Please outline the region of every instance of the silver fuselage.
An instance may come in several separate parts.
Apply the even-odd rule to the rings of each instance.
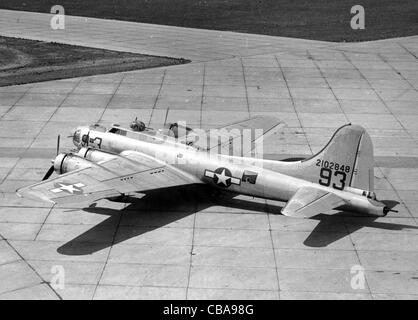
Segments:
[[[281,201],[288,201],[299,188],[310,186],[328,191],[330,190],[345,200],[347,204],[341,209],[382,216],[382,204],[377,201],[371,200],[361,195],[350,192],[337,190],[300,178],[301,174],[291,163],[276,161],[266,161],[259,159],[240,157],[231,157],[226,155],[212,154],[205,151],[199,151],[194,148],[170,139],[164,141],[158,138],[143,137],[139,139],[131,138],[107,132],[89,130],[87,143],[79,143],[77,147],[89,147],[117,154],[130,150],[142,153],[153,157],[196,177],[199,183],[205,183],[221,189],[241,194]],[[229,185],[218,183],[212,177],[215,171],[221,172],[223,167],[230,171]],[[255,180],[245,179],[245,174],[250,172],[256,176]]]

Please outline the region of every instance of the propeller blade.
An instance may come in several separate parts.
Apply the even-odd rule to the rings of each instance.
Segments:
[[[59,154],[60,142],[60,135],[58,135],[57,140],[57,150],[56,154],[58,155]]]
[[[42,181],[46,180],[51,176],[54,171],[54,166],[52,165],[47,172],[42,180]]]

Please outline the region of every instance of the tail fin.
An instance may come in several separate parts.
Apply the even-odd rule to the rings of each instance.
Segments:
[[[347,124],[338,129],[324,148],[314,156],[304,160],[300,164],[299,171],[303,178],[311,180],[316,183],[342,190],[346,187],[350,187],[370,191],[374,191],[374,166],[373,145],[370,137],[363,127],[356,125]]]

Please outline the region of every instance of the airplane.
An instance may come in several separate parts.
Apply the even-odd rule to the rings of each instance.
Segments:
[[[54,160],[43,181],[17,190],[18,196],[61,204],[86,202],[91,203],[100,199],[111,198],[136,193],[144,193],[164,188],[197,184],[206,184],[220,191],[226,191],[256,197],[287,202],[281,211],[282,215],[298,218],[308,218],[334,210],[340,210],[381,217],[393,210],[384,203],[378,200],[374,191],[374,160],[372,140],[364,128],[358,125],[347,124],[339,128],[324,147],[317,153],[311,157],[289,161],[268,160],[261,157],[252,157],[242,153],[239,155],[219,153],[219,147],[228,149],[237,138],[237,134],[220,141],[216,139],[215,146],[201,144],[207,139],[193,129],[176,123],[161,131],[156,131],[141,125],[141,130],[134,130],[135,124],[129,130],[114,124],[109,130],[99,125],[77,127],[72,135],[73,143],[78,148],[71,152],[58,154]],[[220,128],[227,132],[259,129],[263,133],[258,136],[251,136],[252,142],[261,139],[279,127],[282,121],[270,117],[258,116]],[[60,175],[50,178],[54,171]]]

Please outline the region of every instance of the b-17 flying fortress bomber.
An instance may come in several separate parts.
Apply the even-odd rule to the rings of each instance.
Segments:
[[[257,197],[288,202],[281,212],[286,216],[307,218],[336,209],[375,216],[385,216],[391,209],[384,203],[378,200],[374,191],[374,168],[373,147],[371,138],[362,126],[347,124],[338,129],[323,149],[311,157],[302,160],[278,161],[249,156],[241,152],[240,156],[219,152],[219,148],[227,148],[240,138],[236,135],[231,135],[225,139],[216,139],[216,146],[206,146],[207,138],[202,136],[202,131],[171,124],[168,129],[156,130],[147,128],[136,120],[129,130],[115,125],[108,130],[100,126],[78,127],[71,136],[77,149],[69,153],[58,154],[43,181],[17,190],[18,195],[29,198],[46,200],[57,204],[79,202],[93,202],[100,199],[120,196],[133,193],[144,193],[158,189],[195,184],[207,184],[217,189]],[[224,133],[235,129],[244,130],[262,130],[265,134],[271,132],[281,123],[278,119],[256,117],[224,127]],[[55,170],[58,176],[49,178]],[[257,140],[262,140],[262,134]]]
[[[262,300],[418,300],[418,1],[351,1],[225,0],[219,1],[152,0],[118,1],[113,0],[53,1],[0,0],[0,300],[136,300],[141,311],[160,319],[165,316],[201,318],[238,315],[264,319],[277,310],[276,303],[258,303]],[[148,300],[165,300],[154,304]]]

